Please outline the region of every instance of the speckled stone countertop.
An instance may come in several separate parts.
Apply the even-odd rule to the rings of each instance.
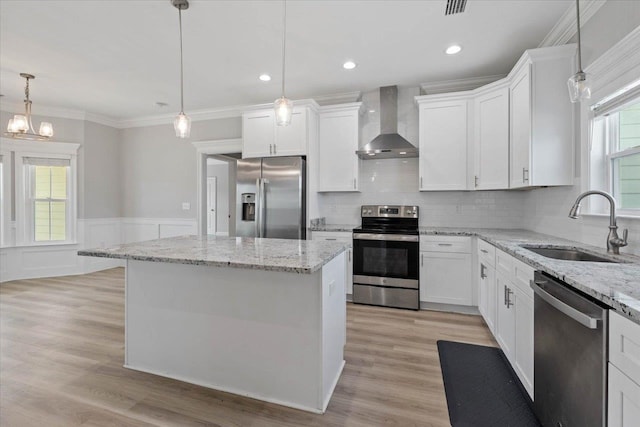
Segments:
[[[604,303],[626,317],[640,324],[640,257],[632,255],[609,255],[604,247],[606,235],[606,229],[603,235],[603,248],[592,246],[569,240],[524,230],[457,228],[420,227],[420,235],[443,235],[476,236],[530,265],[537,270],[541,270]],[[618,264],[597,262],[567,261],[548,258],[525,249],[520,245],[529,245],[534,247],[559,246],[563,248],[575,248],[607,258],[618,261]]]
[[[102,249],[89,249],[78,251],[78,255],[144,261],[227,267],[310,274],[316,271],[350,246],[350,244],[332,241],[323,241],[211,236],[181,236],[120,245]]]
[[[323,225],[313,226],[309,228],[310,231],[323,232],[352,232],[354,228],[358,227],[360,225],[346,224],[327,224]]]

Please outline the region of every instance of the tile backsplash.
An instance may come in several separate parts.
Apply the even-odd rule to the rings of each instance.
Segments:
[[[418,192],[418,158],[406,159],[367,160],[362,162],[360,170],[360,193],[321,193],[319,202],[320,216],[326,217],[327,223],[356,224],[360,223],[360,206],[366,204],[390,204],[417,205],[420,209],[420,225],[430,226],[509,228],[519,228],[523,226],[524,205],[525,195],[521,192],[494,191],[456,192]]]

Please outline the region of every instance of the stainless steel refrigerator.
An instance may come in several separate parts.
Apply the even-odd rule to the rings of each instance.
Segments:
[[[241,159],[237,161],[237,205],[236,236],[294,239],[306,239],[306,173],[305,159],[301,157],[273,157],[269,158]]]

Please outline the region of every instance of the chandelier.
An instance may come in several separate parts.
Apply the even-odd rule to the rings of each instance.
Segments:
[[[8,122],[7,131],[3,134],[5,136],[17,139],[34,140],[45,141],[50,139],[53,135],[53,125],[49,122],[41,122],[38,133],[36,133],[32,122],[31,113],[32,102],[29,97],[29,82],[31,79],[35,79],[35,76],[27,73],[20,73],[20,76],[26,79],[25,94],[25,98],[24,102],[25,106],[25,114],[17,114]]]

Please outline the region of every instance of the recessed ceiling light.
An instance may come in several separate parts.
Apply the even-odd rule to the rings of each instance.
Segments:
[[[454,45],[449,46],[445,51],[446,54],[453,55],[459,53],[462,49],[463,48],[459,45],[454,44]]]
[[[347,61],[343,64],[343,68],[349,70],[356,68],[357,64],[355,62],[351,61]]]
[[[368,113],[374,113],[377,111],[375,109],[372,109],[368,110]]]
[[[408,154],[405,152],[407,151],[402,151],[400,152],[399,153],[399,154],[404,155]]]
[[[271,76],[267,74],[261,74],[259,77],[260,80],[264,82],[267,82],[271,80]]]
[[[369,156],[375,156],[375,153],[368,153]]]

